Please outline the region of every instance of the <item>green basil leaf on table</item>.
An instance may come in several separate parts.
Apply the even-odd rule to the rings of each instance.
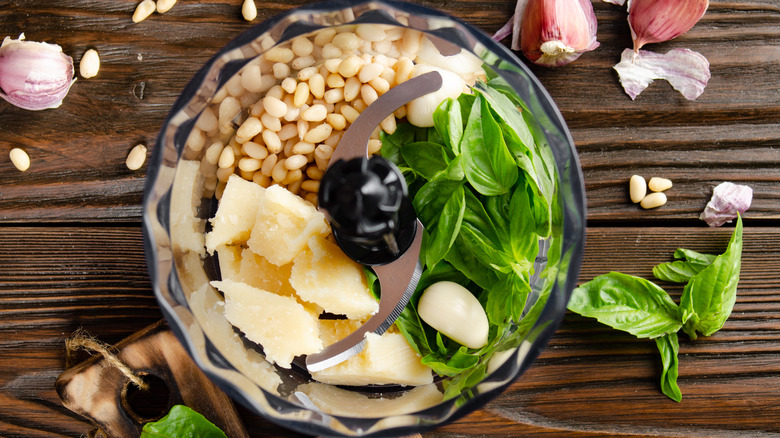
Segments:
[[[174,405],[170,410],[168,414],[156,422],[151,422],[144,424],[140,437],[143,438],[227,438],[225,433],[199,413],[184,405]]]
[[[711,264],[690,279],[683,291],[681,298],[681,314],[689,316],[685,321],[683,329],[692,339],[696,339],[698,332],[706,336],[710,336],[721,328],[730,315],[735,302],[741,264],[742,242],[742,223],[741,216],[737,216],[737,221],[726,251],[716,257]]]
[[[677,383],[678,373],[678,357],[679,345],[677,331],[654,339],[661,355],[662,361],[661,387],[663,393],[673,400],[680,402],[682,398],[682,393]]]
[[[596,318],[600,322],[616,329],[630,333],[640,338],[655,338],[678,331],[682,325],[678,318],[678,306],[665,291],[655,284],[642,278],[616,272],[611,272],[597,277],[574,290],[568,305],[570,310],[583,316]]]
[[[716,255],[703,254],[690,250],[680,248],[675,251],[674,255],[675,261],[656,265],[653,269],[653,275],[657,278],[661,280],[678,283],[686,283],[694,276],[711,264],[715,259]]]

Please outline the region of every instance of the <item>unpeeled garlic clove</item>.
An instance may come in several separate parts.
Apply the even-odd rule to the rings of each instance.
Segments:
[[[559,66],[567,64],[578,58],[582,53],[593,50],[600,45],[596,40],[597,21],[590,0],[528,0],[521,22],[520,37],[520,46],[523,53],[530,61],[538,65],[549,66]]]
[[[25,41],[23,33],[17,40],[6,36],[0,47],[0,97],[18,107],[29,110],[40,110],[59,107],[74,81],[74,68],[72,58],[64,53],[59,45],[41,42]]]
[[[638,52],[640,48],[646,44],[668,41],[685,33],[689,30],[701,19],[708,7],[709,0],[628,0],[628,19],[634,44],[634,51]]]

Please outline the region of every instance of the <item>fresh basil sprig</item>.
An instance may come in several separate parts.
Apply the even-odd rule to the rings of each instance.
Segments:
[[[681,401],[682,394],[677,384],[678,368],[678,331],[682,329],[694,341],[697,337],[697,332],[709,337],[721,328],[732,311],[735,302],[741,262],[743,221],[738,216],[735,228],[725,252],[718,256],[704,254],[685,249],[678,249],[674,254],[676,261],[657,265],[652,270],[657,279],[673,282],[686,283],[678,306],[666,292],[654,283],[639,277],[613,272],[599,276],[575,289],[568,305],[568,309],[583,316],[596,318],[600,322],[616,329],[630,333],[640,338],[654,339],[662,358],[663,369],[661,379],[661,387],[664,394],[676,401]]]
[[[522,102],[504,87],[494,89],[489,82],[477,82],[471,93],[443,101],[433,114],[434,128],[420,128],[401,122],[393,134],[380,133],[382,144],[381,155],[396,164],[405,176],[414,208],[425,229],[420,256],[424,269],[417,291],[395,324],[421,357],[437,374],[452,377],[444,382],[446,399],[455,397],[484,377],[489,360],[495,352],[518,346],[540,306],[525,302],[531,293],[530,278],[535,274],[546,276],[548,272],[534,273],[533,268],[540,242],[551,235],[552,216],[559,207],[556,198],[555,160],[550,153],[539,153],[547,147],[537,142],[545,137],[531,119],[526,118]],[[428,285],[441,280],[454,281],[469,289],[478,299],[486,310],[490,324],[488,345],[480,349],[470,349],[448,339],[425,324],[418,316],[416,306],[419,296]],[[547,259],[557,261],[560,245],[553,245]]]

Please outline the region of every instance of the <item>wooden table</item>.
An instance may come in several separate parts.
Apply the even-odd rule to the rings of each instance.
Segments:
[[[613,270],[650,278],[652,265],[669,260],[675,248],[684,247],[717,254],[723,251],[733,228],[710,228],[697,218],[718,182],[727,181],[750,185],[754,191],[753,205],[745,216],[743,263],[736,306],[724,328],[713,336],[693,341],[681,336],[679,382],[684,398],[680,404],[667,399],[659,389],[660,361],[653,341],[641,341],[570,314],[539,359],[509,390],[478,411],[423,437],[501,436],[588,436],[631,435],[713,437],[780,436],[780,197],[780,4],[775,0],[713,0],[702,21],[682,38],[646,48],[662,52],[677,46],[700,51],[711,63],[712,80],[699,100],[688,102],[665,82],[655,82],[634,102],[624,94],[612,68],[631,41],[624,8],[594,0],[601,47],[564,68],[533,68],[556,101],[573,134],[584,171],[589,207],[586,255],[579,281]],[[29,113],[0,101],[0,435],[9,437],[82,436],[92,425],[63,407],[52,385],[64,368],[63,341],[80,326],[110,345],[161,318],[146,272],[141,235],[141,201],[145,172],[127,170],[123,160],[136,143],[152,145],[170,106],[197,69],[223,45],[251,25],[240,18],[240,0],[179,1],[170,12],[133,24],[130,18],[137,2],[128,0],[0,0],[0,34],[57,43],[78,62],[86,49],[96,47],[103,61],[97,78],[78,80],[60,109]],[[492,33],[507,21],[514,8],[511,0],[485,1],[424,1]],[[627,181],[633,173],[674,180],[667,205],[647,212],[628,202]],[[294,435],[242,409],[243,420],[254,436],[290,436]],[[33,163],[27,172],[16,171],[7,156],[14,145],[27,149]],[[260,2],[258,21],[305,2],[297,1]],[[682,289],[666,285],[676,295]]]

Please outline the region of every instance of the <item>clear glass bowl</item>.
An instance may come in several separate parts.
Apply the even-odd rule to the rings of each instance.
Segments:
[[[201,369],[234,399],[279,425],[307,434],[356,436],[408,434],[428,430],[461,417],[494,398],[527,369],[548,341],[562,319],[582,261],[586,218],[584,186],[576,152],[569,132],[551,97],[521,61],[478,29],[440,12],[409,3],[382,1],[351,2],[337,1],[304,5],[252,27],[223,48],[194,77],[173,106],[160,133],[149,165],[144,200],[144,237],[149,273],[161,308],[172,329]],[[441,390],[449,378],[439,378],[432,384],[420,387],[378,386],[343,388],[316,382],[303,370],[279,368],[266,361],[260,348],[245,339],[220,313],[222,296],[208,283],[220,278],[218,260],[204,252],[203,234],[209,218],[214,216],[223,184],[209,146],[216,141],[227,141],[255,102],[272,83],[245,84],[244,93],[237,93],[242,112],[219,111],[220,104],[240,85],[239,75],[276,46],[289,46],[294,37],[360,23],[380,24],[394,33],[418,31],[432,41],[446,41],[440,47],[470,52],[501,77],[516,94],[535,129],[537,145],[555,160],[552,236],[541,241],[522,320],[509,328],[505,336],[516,340],[506,352],[492,357],[485,377],[445,400]],[[359,50],[388,53],[387,43],[363,43]],[[398,56],[401,47],[398,42],[388,55]],[[428,53],[423,61],[435,63]],[[273,74],[266,62],[266,77]],[[325,56],[319,48],[313,55]]]

